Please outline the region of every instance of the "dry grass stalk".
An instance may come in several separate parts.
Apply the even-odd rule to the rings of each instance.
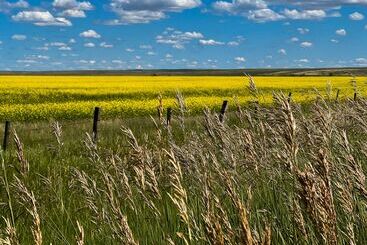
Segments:
[[[170,177],[170,183],[173,188],[173,194],[168,193],[170,198],[178,210],[179,216],[182,223],[186,225],[187,234],[180,232],[176,233],[187,245],[193,241],[192,226],[193,226],[188,207],[188,200],[187,193],[185,189],[182,184],[183,177],[180,164],[177,160],[173,152],[166,152],[167,156],[169,157],[169,161],[172,167],[172,172],[169,177]]]
[[[102,214],[99,209],[98,204],[96,201],[96,197],[98,196],[98,192],[97,185],[96,181],[91,179],[84,171],[81,171],[77,169],[73,169],[73,181],[77,183],[81,187],[83,194],[83,196],[86,200],[87,207],[92,211],[93,215],[92,217],[95,217],[95,219],[99,220],[103,219]]]
[[[349,175],[353,177],[353,182],[355,187],[360,193],[363,196],[367,199],[366,177],[364,173],[364,171],[361,165],[356,159],[354,156],[353,152],[352,147],[350,144],[346,131],[343,130],[341,133],[342,135],[342,141],[341,143],[345,152],[346,168],[349,174]]]
[[[354,227],[355,217],[354,212],[354,208],[355,202],[354,204],[352,189],[353,187],[349,180],[345,180],[345,184],[340,183],[340,182],[336,183],[337,190],[338,194],[338,198],[344,211],[346,215],[347,222],[346,233],[349,239],[349,244],[353,245],[357,244],[356,241]],[[341,177],[345,179],[345,176]]]
[[[3,156],[1,150],[0,153],[1,159],[2,175],[0,179],[0,185],[2,181],[5,189],[7,201],[7,206],[9,210],[10,221],[9,219],[5,219],[7,227],[11,228],[9,229],[10,234],[13,234],[13,230],[12,228],[14,228],[14,232],[16,232],[15,227],[15,218],[13,208],[12,198],[12,194],[10,188],[11,188],[8,177],[7,170],[5,164],[5,160]],[[11,222],[9,223],[8,224],[7,222]]]
[[[227,244],[225,243],[230,244],[231,243],[227,240],[226,242],[226,236],[223,231],[222,224],[220,220],[219,216],[214,207],[213,203],[215,198],[212,197],[213,193],[210,189],[207,176],[206,177],[205,186],[203,190],[203,200],[204,204],[206,207],[206,211],[202,215],[205,226],[205,229],[206,235],[209,240],[210,244],[217,245],[222,245]]]
[[[16,153],[20,166],[19,170],[22,175],[27,175],[29,171],[30,167],[28,162],[26,158],[25,159],[25,155],[22,142],[21,141],[17,134],[17,133],[14,129],[14,141],[16,145]]]
[[[102,159],[96,147],[91,138],[88,134],[85,143],[89,152],[90,165],[98,174],[98,179],[96,180],[89,177],[83,172],[79,171],[75,171],[77,179],[86,197],[87,203],[91,211],[95,214],[97,218],[96,222],[101,222],[108,225],[114,234],[114,238],[118,240],[123,244],[138,244],[129,226],[127,216],[122,212],[123,202],[129,201],[130,207],[134,208],[134,203],[132,200],[132,191],[122,163],[121,159],[112,155],[106,161]],[[132,134],[128,134],[131,138],[130,142],[132,147],[135,149],[134,154],[140,159],[142,151],[136,140]],[[97,182],[99,185],[97,188]]]
[[[157,140],[158,142],[162,142],[162,130],[161,126],[166,124],[164,124],[164,119],[159,121],[161,123],[159,124],[157,123],[155,119],[151,116],[150,117],[154,125],[156,130]]]
[[[271,240],[272,232],[270,226],[266,225],[265,228],[265,230],[264,230],[261,244],[264,245],[271,245]]]
[[[297,177],[301,187],[301,191],[300,195],[303,201],[306,205],[308,211],[311,217],[320,231],[322,238],[326,244],[337,244],[337,220],[332,189],[330,173],[330,165],[325,151],[320,149],[317,159],[317,169],[313,168],[311,165],[304,171],[297,170]]]
[[[126,215],[123,214],[121,208],[122,206],[121,201],[125,201],[124,200],[119,193],[117,182],[114,177],[104,170],[102,170],[102,184],[104,184],[97,189],[96,182],[89,177],[83,172],[76,170],[75,173],[76,179],[79,183],[84,191],[88,207],[94,214],[96,218],[96,222],[105,222],[111,229],[116,238],[123,244],[129,244],[134,245],[139,244],[135,240],[132,232],[128,224]]]
[[[147,149],[140,146],[137,140],[131,130],[126,128],[122,127],[122,131],[125,136],[127,136],[129,144],[131,148],[130,154],[131,158],[131,162],[129,164],[134,172],[135,184],[136,182],[138,188],[138,192],[146,203],[153,211],[154,215],[160,216],[160,212],[156,207],[152,198],[148,198],[149,193],[155,199],[161,199],[161,195],[160,191],[159,184],[156,174],[156,167],[153,163],[152,157],[150,153]]]
[[[78,235],[76,237],[76,241],[77,245],[82,245],[86,244],[84,242],[85,239],[84,230],[83,226],[78,222],[80,221],[77,221]]]
[[[0,244],[9,245],[18,245],[20,244],[17,236],[16,228],[12,225],[10,220],[6,218],[4,218],[5,224],[6,224],[5,233],[6,238],[1,238],[0,236]]]
[[[135,211],[136,210],[135,203],[133,197],[133,192],[130,183],[130,181],[127,175],[125,167],[124,167],[121,159],[117,157],[112,156],[109,161],[113,167],[114,171],[114,177],[118,187],[116,189],[118,197],[118,198],[122,198],[128,201],[130,208]]]
[[[179,110],[179,114],[178,118],[180,126],[182,130],[185,130],[185,116],[187,112],[187,110],[186,103],[184,98],[180,92],[177,92],[176,95],[176,102]]]
[[[257,101],[258,101],[258,97],[259,93],[254,80],[253,77],[248,74],[245,73],[246,77],[247,77],[249,82],[248,89],[250,93],[256,100]]]
[[[223,245],[225,244],[225,240],[223,231],[220,223],[219,222],[219,221],[212,212],[207,212],[203,217],[204,222],[207,235],[208,238],[210,242],[210,244],[217,245]]]
[[[302,210],[300,206],[298,198],[294,198],[293,203],[292,212],[294,220],[297,226],[296,226],[299,231],[300,231],[302,236],[303,236],[304,240],[306,240],[308,239],[308,235],[306,229],[304,217],[302,213]]]
[[[234,97],[234,101],[236,106],[236,115],[240,122],[243,123],[243,121],[244,115],[243,110],[241,106],[240,102],[239,102],[237,97]]]
[[[56,122],[53,122],[51,126],[52,126],[52,132],[55,137],[59,147],[63,146],[62,137],[62,126],[58,123],[60,122],[54,121]]]
[[[158,99],[159,105],[157,107],[158,118],[160,123],[162,124],[160,125],[164,125],[164,111],[163,102],[163,98],[161,94],[159,94]]]
[[[14,187],[15,187],[17,191],[17,195],[19,196],[21,204],[25,206],[28,213],[32,216],[33,222],[31,229],[35,245],[42,245],[43,239],[42,241],[41,220],[38,211],[37,207],[37,203],[34,195],[33,192],[29,191],[28,189],[21,180],[16,177],[15,176],[15,180]]]
[[[169,237],[166,239],[167,243],[167,244],[171,245],[175,245],[175,244],[171,237]]]
[[[225,185],[227,193],[231,199],[232,202],[237,211],[241,226],[241,239],[243,244],[246,244],[251,245],[256,244],[256,242],[252,234],[251,228],[249,223],[247,209],[242,201],[235,188],[235,186],[237,186],[233,181],[233,177],[231,177],[228,173],[223,171],[224,170],[219,169],[221,178],[223,182]]]
[[[283,95],[275,95],[275,102],[279,105],[280,109],[280,113],[279,117],[282,121],[283,133],[282,137],[284,140],[285,151],[286,155],[285,160],[287,166],[290,172],[293,173],[294,167],[298,165],[298,156],[297,158],[299,147],[297,139],[297,130],[298,130],[296,122],[291,105],[287,98]]]
[[[135,245],[138,244],[135,240],[132,232],[129,226],[128,221],[126,215],[123,215],[121,209],[121,205],[118,199],[115,198],[112,183],[109,183],[109,180],[106,180],[106,184],[108,188],[108,192],[106,193],[109,203],[109,207],[111,208],[112,212],[112,217],[106,217],[112,229],[116,235],[123,244]],[[108,178],[107,175],[106,178]]]
[[[94,164],[99,164],[101,161],[100,157],[98,153],[98,149],[97,145],[94,140],[92,136],[90,134],[86,133],[86,138],[84,141],[84,143],[88,151],[89,156],[89,160]]]
[[[255,240],[254,240],[252,235],[251,232],[250,223],[249,225],[247,210],[245,206],[238,198],[236,202],[234,199],[236,208],[238,209],[241,226],[242,232],[242,237],[244,244],[246,244],[250,245],[255,244]]]

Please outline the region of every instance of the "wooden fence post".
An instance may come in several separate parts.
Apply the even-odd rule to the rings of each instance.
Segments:
[[[9,139],[10,123],[10,121],[6,121],[5,124],[4,132],[3,145],[3,151],[6,151],[8,145]]]
[[[354,101],[357,101],[357,92],[355,92],[354,95]]]
[[[98,123],[100,119],[100,109],[99,107],[95,107],[94,113],[93,126],[93,139],[94,143],[96,143],[98,139]]]
[[[170,107],[168,108],[167,109],[167,123],[166,121],[168,127],[169,126],[171,125],[172,115],[172,108]]]
[[[222,107],[220,112],[219,119],[221,123],[223,123],[225,114],[227,110],[228,105],[228,101],[226,100],[224,101],[223,102]]]
[[[336,100],[335,98],[336,102],[337,102],[339,98],[340,90],[341,89],[338,89],[336,95]]]
[[[292,92],[289,92],[288,99],[288,103],[290,103],[292,98]]]

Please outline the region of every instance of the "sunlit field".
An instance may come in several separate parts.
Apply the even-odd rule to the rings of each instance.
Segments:
[[[4,140],[0,152],[0,244],[178,244],[254,244],[364,244],[367,239],[367,187],[366,182],[367,140],[367,103],[364,85],[366,78],[332,77],[304,78],[256,77],[252,80],[244,77],[3,77],[1,85],[2,118],[11,118],[10,128],[0,126],[0,134]],[[171,105],[174,113],[171,121],[156,117],[159,93],[163,98],[164,109]],[[96,131],[92,130],[93,106],[102,107],[102,119]],[[218,113],[223,99],[228,99],[232,113]],[[182,93],[193,116],[187,113],[181,96],[175,99],[177,91]],[[206,106],[216,108],[199,113]],[[154,115],[151,119],[137,116]],[[260,105],[246,105],[258,101]],[[90,119],[76,120],[85,117]]]
[[[187,107],[190,113],[196,113],[202,111],[205,107],[214,108],[220,107],[223,100],[229,100],[231,106],[235,103],[246,104],[252,99],[247,89],[248,80],[246,76],[240,77],[191,77],[185,76],[179,77],[127,76],[0,76],[0,120],[31,121],[54,119],[78,119],[90,117],[94,107],[98,106],[102,108],[104,118],[112,118],[146,116],[155,114],[158,103],[158,95],[163,95],[163,107],[175,107],[175,97],[178,91],[184,96]],[[260,103],[272,103],[272,95],[274,91],[292,92],[292,100],[302,103],[314,100],[318,93],[325,94],[328,86],[330,94],[335,95],[337,90],[340,90],[339,99],[353,97],[355,86],[361,96],[366,94],[365,85],[367,77],[255,77],[255,82],[261,94],[259,98]]]

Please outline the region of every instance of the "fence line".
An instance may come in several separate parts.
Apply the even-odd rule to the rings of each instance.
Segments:
[[[9,140],[10,125],[10,121],[6,121],[5,124],[4,135],[3,142],[3,146],[2,148],[5,152],[7,149],[7,148]]]
[[[95,107],[93,121],[93,139],[94,143],[97,143],[98,137],[98,123],[100,120],[100,107]]]
[[[227,110],[228,106],[228,101],[226,100],[224,100],[222,105],[219,117],[220,122],[223,123],[224,121],[225,114]]]
[[[97,142],[98,138],[98,134],[99,124],[101,116],[101,107],[94,107],[93,120],[92,134],[94,142]],[[11,123],[10,121],[6,121],[5,123],[2,148],[5,152],[8,149],[9,142]],[[228,109],[228,101],[224,100],[220,111],[218,115],[219,120],[222,124],[225,119],[225,115]],[[170,106],[168,109],[167,107],[166,124],[167,126],[171,126],[173,114],[173,110]],[[86,125],[86,122],[82,121],[68,121],[63,125],[69,125],[73,126],[80,125]],[[39,127],[31,128],[27,129],[27,131],[40,131],[46,129],[52,130],[50,127],[41,127],[37,126]],[[338,102],[339,98],[340,90],[339,88],[336,93],[335,102]],[[288,96],[288,102],[290,103],[292,99],[292,92],[290,92]],[[357,91],[353,96],[353,101],[357,101],[358,97]],[[158,113],[159,119],[161,120],[163,108]]]

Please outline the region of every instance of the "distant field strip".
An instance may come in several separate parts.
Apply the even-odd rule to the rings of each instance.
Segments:
[[[158,104],[157,98],[160,93],[163,97],[164,107],[175,107],[175,95],[179,90],[185,98],[188,109],[193,113],[200,111],[205,107],[214,108],[219,107],[224,99],[233,102],[235,96],[240,104],[246,104],[252,99],[247,87],[249,80],[245,77],[180,77],[142,76],[136,77],[130,76],[8,76],[0,76],[0,119],[22,121],[32,120],[63,119],[75,119],[91,117],[94,106],[102,106],[104,118],[129,117],[155,115]],[[288,92],[292,91],[294,100],[298,102],[306,102],[315,98],[318,92],[322,94],[326,93],[327,84],[331,85],[333,94],[340,88],[340,99],[353,96],[355,84],[358,90],[359,95],[363,96],[367,94],[365,87],[367,83],[367,77],[357,77],[354,84],[352,77],[255,77],[255,83],[261,94],[260,103],[272,103],[272,91],[281,91]]]

